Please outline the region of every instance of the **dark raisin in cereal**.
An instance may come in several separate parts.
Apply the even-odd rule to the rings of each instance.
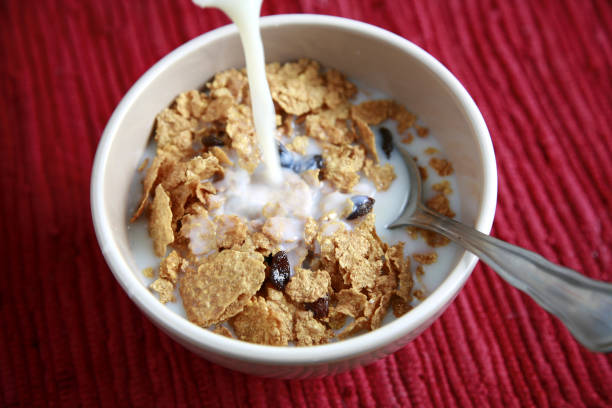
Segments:
[[[275,254],[266,258],[266,261],[269,266],[269,274],[268,278],[272,285],[278,290],[283,291],[290,278],[290,267],[286,252],[280,251]]]
[[[329,300],[327,296],[323,296],[325,297],[320,298],[314,302],[310,303],[305,303],[304,305],[306,309],[312,311],[315,318],[320,319],[326,317],[328,314],[329,304]]]
[[[299,174],[307,170],[316,169],[321,169],[323,166],[323,159],[322,155],[301,156],[298,154],[288,150],[282,143],[278,142],[278,146],[279,158],[281,167],[290,169],[296,173]]]
[[[202,139],[202,143],[203,145],[208,147],[217,146],[225,146],[224,135],[223,133],[215,133],[204,136]]]
[[[345,218],[348,220],[352,220],[367,214],[372,210],[375,200],[371,197],[363,195],[357,195],[350,198],[353,203],[353,211]]]
[[[380,129],[380,133],[382,137],[382,149],[384,152],[388,160],[390,157],[391,152],[393,149],[393,139],[391,131],[385,127],[381,127]]]
[[[295,160],[291,167],[294,172],[299,174],[307,170],[320,169],[323,167],[323,157],[320,155],[314,155],[310,156],[303,157],[299,160]]]
[[[278,146],[279,158],[281,167],[287,168],[291,168],[294,164],[294,156],[291,151],[288,150],[282,143],[278,142]]]

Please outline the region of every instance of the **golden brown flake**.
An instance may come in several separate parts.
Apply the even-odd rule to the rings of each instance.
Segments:
[[[306,150],[310,142],[310,138],[306,136],[295,136],[291,141],[291,142],[286,145],[287,149],[288,149],[302,155],[306,155]]]
[[[208,100],[207,95],[196,90],[192,90],[180,94],[175,101],[175,108],[177,112],[186,118],[194,117],[197,118],[201,117],[205,111],[208,104]]]
[[[431,209],[441,214],[451,218],[455,217],[456,214],[450,208],[450,203],[448,198],[444,194],[440,193],[430,199],[426,202],[426,206]]]
[[[216,232],[216,225],[208,217],[206,210],[202,210],[204,213],[196,214],[189,214],[183,217],[182,222],[182,227],[180,231],[181,237],[188,240],[191,253],[195,255],[207,254],[217,249]]]
[[[435,252],[430,252],[426,253],[416,253],[412,255],[413,259],[417,262],[421,264],[429,265],[434,263],[437,262],[438,256],[439,255]]]
[[[420,233],[422,237],[423,237],[425,241],[430,247],[435,248],[445,246],[449,244],[450,240],[442,235],[435,232],[423,229],[420,229]]]
[[[390,186],[393,181],[396,177],[394,169],[392,165],[388,163],[382,166],[375,164],[371,159],[366,159],[363,169],[365,176],[373,182],[378,191],[386,191]]]
[[[147,167],[149,162],[149,158],[145,158],[138,168],[137,169],[138,172],[141,172]]]
[[[243,310],[229,321],[232,326],[237,337],[241,340],[255,343],[280,346],[285,345],[293,338],[293,323],[291,315],[284,311],[275,303],[266,301],[264,297],[256,296],[246,304]]]
[[[298,267],[294,268],[296,272],[290,280],[285,289],[285,293],[295,302],[300,303],[310,303],[315,301],[327,294],[331,281],[328,272],[324,270],[313,271],[309,269],[304,269]]]
[[[313,313],[310,311],[304,311],[300,310],[296,312],[294,328],[295,337],[297,346],[308,346],[328,343],[328,338],[333,337],[334,333],[313,317]]]
[[[425,127],[418,125],[415,126],[415,127],[417,135],[422,138],[427,137],[429,133],[429,129]]]
[[[170,199],[161,185],[158,185],[155,191],[155,196],[151,208],[151,212],[149,222],[149,229],[150,235],[153,241],[154,251],[157,257],[161,257],[165,255],[167,245],[173,242],[174,238],[172,227],[172,212],[170,206]]]
[[[360,317],[352,322],[338,335],[338,339],[342,340],[363,331],[367,329],[369,325],[369,319],[365,317]]]
[[[193,141],[193,135],[192,131],[194,127],[192,123],[189,119],[182,115],[174,109],[166,108],[156,116],[155,138],[158,149],[162,150],[167,149],[171,145],[178,149],[178,151],[183,152],[191,149]]]
[[[322,77],[319,72],[320,67],[318,63],[314,61],[305,59],[300,59],[299,61],[287,63],[282,65],[276,64],[268,64],[267,69],[267,76],[273,100],[288,114],[301,115],[316,109],[322,106],[324,100],[324,96],[327,91]]]
[[[302,178],[309,186],[317,188],[320,186],[320,178],[319,180],[320,169],[312,169],[302,172],[301,175]]]
[[[233,336],[231,332],[227,327],[219,325],[217,325],[213,330],[214,333],[230,338],[233,338]]]
[[[180,280],[179,290],[188,319],[198,325],[205,327],[221,322],[240,313],[250,299],[260,288],[265,278],[265,267],[262,254],[255,252],[242,252],[231,250],[225,250],[207,257],[196,270],[187,270]]]
[[[143,195],[140,203],[134,214],[129,222],[134,222],[142,213],[148,200],[148,198],[154,184],[158,177],[159,170],[164,160],[164,156],[157,155],[154,159],[151,166],[148,170],[143,180]]]
[[[307,115],[305,121],[305,126],[307,135],[315,139],[337,145],[343,145],[351,143],[355,140],[355,135],[348,127],[346,119],[348,116],[348,110],[340,108],[333,110],[324,110]]]
[[[356,318],[363,315],[364,307],[368,300],[366,295],[352,288],[350,289],[343,289],[335,294],[338,303],[335,307],[335,311],[351,317]]]
[[[359,176],[357,173],[363,166],[365,154],[363,147],[359,146],[344,145],[342,146],[327,145],[324,149],[323,156],[325,163],[324,178],[332,183],[332,185],[342,192],[350,192],[355,185],[359,182]]]
[[[452,194],[453,191],[449,181],[447,180],[443,180],[442,182],[436,183],[432,185],[432,189],[444,195],[448,195]]]
[[[429,147],[424,150],[424,153],[428,155],[432,155],[439,152],[440,151],[436,148],[432,147]]]
[[[247,226],[241,218],[235,215],[230,215],[224,214],[216,216],[214,221],[216,225],[216,236],[217,246],[220,248],[229,248],[242,245],[247,235]]]
[[[256,250],[262,254],[262,255],[267,256],[274,252],[275,252],[275,247],[266,235],[260,232],[254,232],[251,236],[252,243]]]
[[[376,140],[374,134],[370,128],[367,123],[359,118],[355,118],[354,122],[362,144],[370,154],[374,160],[375,164],[380,162],[376,147]]]
[[[151,267],[147,267],[142,270],[143,277],[144,276],[148,278],[152,278],[155,276],[154,269]]]
[[[422,301],[424,300],[426,296],[424,292],[422,290],[418,289],[414,291],[414,297],[420,301]]]
[[[226,132],[229,136],[231,140],[231,147],[235,150],[238,155],[238,165],[251,173],[253,172],[261,160],[259,148],[257,143],[255,131],[250,107],[243,105],[229,107],[226,129]]]
[[[170,302],[175,302],[174,289],[174,285],[169,281],[163,278],[159,278],[152,283],[149,287],[152,290],[158,293],[159,297],[159,301],[163,304]]]
[[[442,159],[434,157],[430,159],[429,164],[437,173],[441,177],[452,175],[454,171],[451,163],[445,159]]]
[[[372,315],[370,319],[370,330],[374,330],[380,327],[385,316],[386,316],[389,306],[392,295],[391,293],[385,293],[377,298],[376,305]]]
[[[180,267],[182,263],[182,260],[176,251],[172,251],[168,256],[161,261],[160,265],[159,274],[160,278],[170,281],[173,285],[177,283],[178,279],[178,275],[180,271]]]
[[[414,138],[414,136],[410,133],[408,133],[402,138],[401,142],[404,144],[409,144],[413,142]]]
[[[394,103],[390,100],[374,100],[363,102],[356,106],[352,106],[351,113],[353,118],[358,118],[370,125],[378,125],[389,117],[390,111]]]
[[[213,98],[231,98],[232,103],[247,103],[249,100],[249,91],[248,80],[244,70],[230,69],[216,74],[212,82],[207,85]],[[216,120],[214,119],[206,119],[209,121]]]
[[[395,317],[400,317],[412,309],[412,307],[409,302],[408,302],[404,299],[398,296],[392,296],[391,301],[391,306]]]
[[[415,240],[418,238],[418,228],[413,226],[407,226],[405,229],[412,239]]]
[[[318,224],[312,217],[308,217],[305,223],[304,232],[304,240],[306,245],[309,246],[313,244],[314,240],[317,235],[318,231]]]
[[[428,178],[428,172],[426,167],[418,166],[418,168],[422,181],[426,181]]]
[[[357,92],[356,86],[349,81],[347,81],[344,75],[340,72],[334,69],[328,69],[325,74],[327,88],[327,92],[324,96],[324,102],[329,108],[334,109],[342,105],[346,105],[347,100],[351,99]]]
[[[406,109],[403,105],[393,102],[389,109],[389,116],[397,122],[397,127],[400,134],[402,133],[414,125],[416,120],[416,116],[408,111]]]
[[[234,163],[231,160],[225,151],[225,150],[218,146],[213,146],[210,150],[211,152],[217,159],[220,164],[228,166],[233,166]]]

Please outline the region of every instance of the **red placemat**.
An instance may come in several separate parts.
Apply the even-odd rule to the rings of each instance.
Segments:
[[[5,261],[0,288],[0,406],[76,405],[135,406],[289,406],[307,407],[372,406],[612,406],[612,357],[591,353],[576,343],[565,328],[521,293],[507,285],[488,268],[479,265],[456,301],[430,329],[400,351],[367,367],[323,379],[286,381],[252,377],[214,365],[188,352],[152,325],[123,293],[104,262],[94,236],[89,207],[89,175],[96,146],[108,118],[124,93],[145,70],[179,44],[229,21],[218,11],[202,11],[187,0],[129,1],[4,1],[0,3],[0,203],[1,259]],[[491,131],[499,168],[499,199],[493,234],[595,278],[612,281],[612,131],[612,5],[608,0],[476,1],[434,1],[264,0],[263,14],[307,12],[339,15],[375,24],[413,41],[437,57],[462,81],[480,108]]]

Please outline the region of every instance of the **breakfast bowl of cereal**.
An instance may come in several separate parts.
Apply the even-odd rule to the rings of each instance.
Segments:
[[[260,26],[266,54],[266,75],[274,105],[274,145],[280,166],[278,182],[267,177],[254,124],[245,60],[236,26],[225,26],[188,41],[158,62],[133,85],[110,118],[96,153],[91,182],[92,215],[100,248],[115,277],[127,294],[154,324],[194,353],[226,367],[257,375],[292,378],[327,375],[375,361],[407,344],[436,320],[459,292],[476,264],[476,257],[434,233],[411,227],[390,230],[386,227],[400,214],[409,190],[409,178],[400,151],[416,159],[423,182],[423,195],[428,207],[488,234],[494,218],[497,184],[495,159],[489,133],[477,106],[455,77],[430,55],[407,40],[379,28],[343,18],[314,15],[281,15],[262,18]]]

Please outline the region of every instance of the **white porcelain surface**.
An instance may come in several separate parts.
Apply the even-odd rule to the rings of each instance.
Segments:
[[[184,346],[209,360],[230,368],[259,375],[288,378],[299,378],[332,374],[371,362],[395,351],[416,337],[438,317],[459,292],[475,265],[476,257],[463,251],[446,278],[421,304],[404,316],[372,332],[336,343],[308,348],[262,346],[226,338],[196,326],[164,307],[135,276],[141,273],[136,266],[127,241],[128,189],[150,135],[154,116],[172,101],[179,92],[201,87],[217,71],[245,65],[236,27],[226,26],[198,37],[178,48],[157,63],[136,82],[117,107],[104,132],[94,162],[91,185],[91,203],[95,229],[102,252],[115,277],[135,304],[159,327]],[[342,18],[314,15],[281,15],[262,18],[261,24],[267,61],[285,61],[305,57],[318,60],[325,66],[336,68],[366,85],[378,89],[404,104],[421,118],[437,137],[456,170],[461,198],[461,220],[486,233],[490,231],[495,211],[497,188],[496,166],[491,141],[484,121],[474,102],[455,77],[430,55],[409,41],[374,26]]]

